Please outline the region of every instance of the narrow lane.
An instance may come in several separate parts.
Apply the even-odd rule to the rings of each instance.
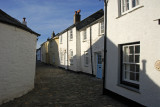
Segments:
[[[0,106],[3,107],[127,107],[124,104],[106,95],[102,95],[102,80],[87,75],[75,73],[51,66],[40,63],[37,64],[35,83],[35,87],[32,91],[25,95],[21,97],[9,102],[2,105]]]

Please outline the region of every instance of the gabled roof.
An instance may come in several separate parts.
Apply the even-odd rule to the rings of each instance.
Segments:
[[[61,32],[57,34],[59,35],[56,36],[58,36],[70,29],[76,26],[77,30],[79,30],[88,25],[100,18],[104,16],[104,13],[103,9],[100,9],[100,10],[94,13],[83,20],[76,24],[73,24]]]
[[[39,36],[41,35],[33,31],[25,25],[21,23],[21,22],[14,18],[9,15],[0,9],[0,22],[14,26],[15,26],[22,29],[34,34],[38,36]]]
[[[103,9],[100,10],[94,13],[88,17],[86,18],[76,25],[77,26],[77,30],[79,30],[88,25],[100,18],[104,15],[104,13]]]

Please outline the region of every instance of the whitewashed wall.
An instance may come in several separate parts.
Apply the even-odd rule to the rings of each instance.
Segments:
[[[30,33],[21,29],[17,28],[16,27],[0,23],[0,104],[1,104],[8,101],[13,99],[14,98],[21,96],[34,88],[35,66],[36,56],[36,43],[37,39],[36,35]]]
[[[158,0],[147,1],[143,0],[139,0],[140,2],[139,8],[136,8],[135,10],[128,12],[124,16],[118,17],[118,5],[116,0],[110,0],[108,4],[108,31],[107,36],[108,34],[107,49],[107,65],[106,82],[105,87],[110,90],[123,96],[133,100],[137,102],[146,106],[153,107],[159,107],[160,103],[160,78],[159,80],[160,75],[160,71],[157,71],[154,66],[155,62],[160,59],[160,41],[159,43],[160,37],[160,25],[158,25],[158,21],[153,21],[156,19],[160,18],[160,11],[159,13],[160,7],[160,1]],[[135,41],[140,41],[140,87],[139,92],[135,92],[121,87],[117,85],[119,80],[118,81],[119,74],[118,76],[119,70],[119,63],[118,48],[118,44],[130,43],[131,42],[137,42]],[[147,61],[144,64],[143,61]]]
[[[92,56],[93,70],[93,74],[95,75],[97,74],[96,63],[97,65],[96,61],[97,61],[96,57],[97,59],[96,55],[97,53],[101,53],[102,54],[102,58],[103,58],[104,42],[104,38],[102,34],[100,34],[100,22],[103,21],[103,17],[99,19],[91,24],[92,25],[87,26],[84,28],[80,30],[80,40],[81,50],[80,48],[81,52],[81,68],[82,72],[83,72],[87,73],[92,74],[91,60],[91,56],[90,43],[91,42],[92,42]],[[85,57],[84,52],[86,51],[88,52],[88,56],[89,62],[88,66],[85,66],[84,57]],[[86,28],[87,34],[87,38],[84,42],[83,37],[83,32]],[[91,41],[90,40],[90,34],[92,35],[91,37]]]
[[[60,67],[61,67],[65,68],[66,66],[64,60],[64,53],[67,52],[67,32],[65,32],[59,36],[59,53],[60,63]],[[62,51],[63,55],[62,60],[61,58],[61,54],[60,54]],[[62,44],[60,41],[62,35]]]

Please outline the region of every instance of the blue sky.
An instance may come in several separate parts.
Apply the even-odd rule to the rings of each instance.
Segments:
[[[55,34],[56,34],[62,31],[66,28],[73,24],[73,16],[75,11],[80,9],[81,11],[81,20],[82,20],[95,12],[101,9],[104,9],[104,5],[102,0],[101,1],[99,0],[1,0],[0,4],[0,8],[8,14],[22,22],[22,18],[26,16],[27,26],[30,28],[41,35],[39,38],[37,45],[37,48],[39,48],[42,43],[46,41],[49,36],[50,38],[52,33],[54,30]]]

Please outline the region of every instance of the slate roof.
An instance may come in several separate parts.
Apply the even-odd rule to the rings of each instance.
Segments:
[[[86,18],[76,25],[77,29],[78,30],[79,30],[88,25],[100,18],[104,15],[104,13],[103,9],[100,10],[94,13],[88,17]]]
[[[15,26],[29,32],[34,34],[38,36],[39,36],[41,35],[33,31],[25,25],[21,23],[21,22],[14,18],[9,15],[0,9],[0,22],[14,26]]]
[[[56,36],[58,36],[63,33],[72,28],[76,26],[77,30],[79,30],[88,25],[95,21],[103,16],[104,16],[104,13],[103,9],[101,9],[99,10],[86,18],[78,23],[77,24],[73,24],[61,32],[57,34],[59,35]]]

